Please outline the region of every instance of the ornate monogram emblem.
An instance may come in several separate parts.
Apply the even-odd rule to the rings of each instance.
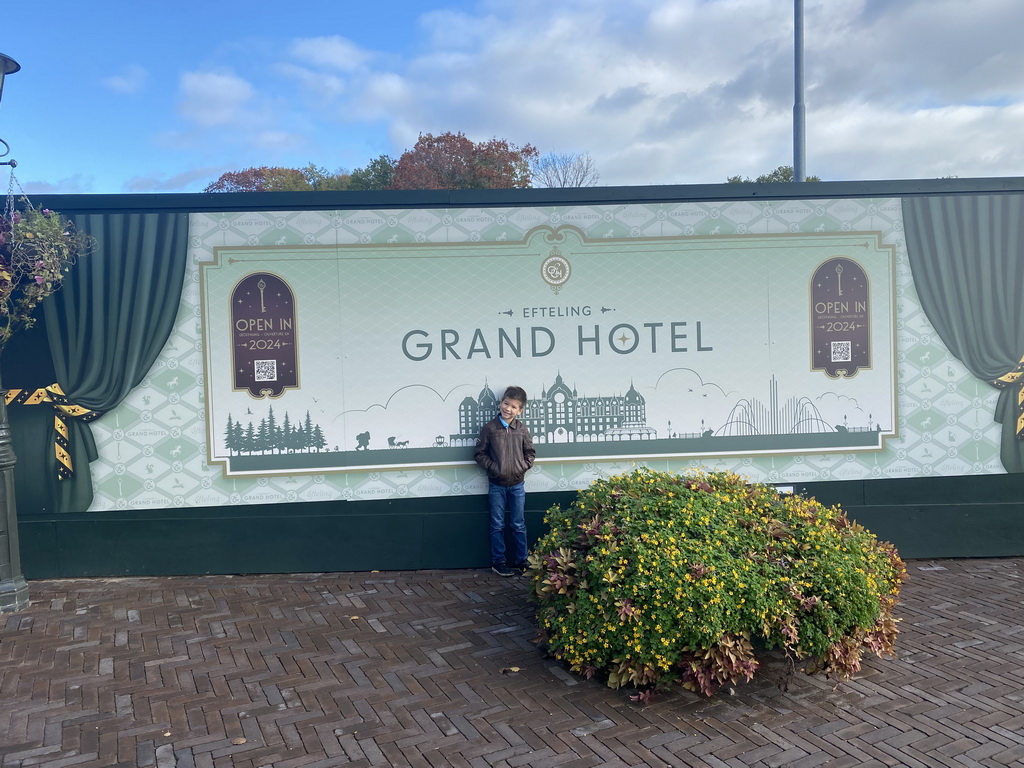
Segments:
[[[553,247],[549,255],[543,262],[541,268],[541,274],[543,279],[551,288],[554,294],[558,294],[564,284],[568,281],[571,276],[571,266],[568,260],[562,256],[560,251],[557,247]]]

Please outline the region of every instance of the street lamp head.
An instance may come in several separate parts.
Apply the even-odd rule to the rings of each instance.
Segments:
[[[3,85],[5,76],[19,71],[21,67],[16,61],[2,53],[0,53],[0,99],[2,99]]]
[[[3,74],[12,74],[20,70],[20,66],[16,61],[2,53],[0,53],[0,67],[3,70]]]

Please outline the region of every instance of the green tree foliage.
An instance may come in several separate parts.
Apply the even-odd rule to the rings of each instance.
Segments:
[[[372,190],[385,190],[391,187],[396,161],[387,155],[383,154],[369,162],[366,167],[353,170],[350,176],[348,189],[361,191]]]
[[[461,133],[447,132],[439,135],[421,134],[414,147],[404,152],[395,165],[391,188],[399,190],[432,189],[525,188],[531,186],[531,163],[538,155],[536,148],[529,144],[519,147],[503,139],[493,139],[483,142],[474,142]]]
[[[206,187],[203,192],[259,192],[282,191],[317,191],[348,189],[349,175],[340,169],[332,174],[324,168],[311,164],[301,169],[262,166],[250,168],[240,171],[223,173],[217,180]]]
[[[783,165],[768,173],[760,175],[755,180],[748,177],[732,176],[727,178],[727,183],[769,183],[790,182],[794,182],[794,168],[790,165]],[[810,182],[817,182],[821,181],[820,177],[814,176],[806,176],[805,181]]]
[[[306,183],[306,187],[300,187],[299,191],[307,190],[318,191],[326,191],[345,190],[350,188],[351,175],[340,168],[332,173],[325,168],[311,163],[300,171],[304,176]]]

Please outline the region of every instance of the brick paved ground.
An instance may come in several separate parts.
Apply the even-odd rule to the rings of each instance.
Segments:
[[[861,677],[833,692],[828,680],[796,676],[785,693],[768,681],[751,683],[710,701],[681,691],[639,708],[622,692],[577,679],[535,649],[525,584],[480,571],[452,571],[36,581],[30,584],[32,605],[22,613],[0,615],[0,766],[152,766],[159,768],[382,766],[872,766],[995,766],[1024,765],[1024,559],[910,561],[899,614],[902,618],[899,659],[868,661]]]

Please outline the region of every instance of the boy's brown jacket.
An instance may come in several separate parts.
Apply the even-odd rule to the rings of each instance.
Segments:
[[[500,417],[496,417],[482,428],[475,447],[474,459],[486,472],[490,482],[507,487],[523,482],[525,474],[533,465],[536,454],[529,431],[519,419],[514,419],[507,429],[503,426]]]

